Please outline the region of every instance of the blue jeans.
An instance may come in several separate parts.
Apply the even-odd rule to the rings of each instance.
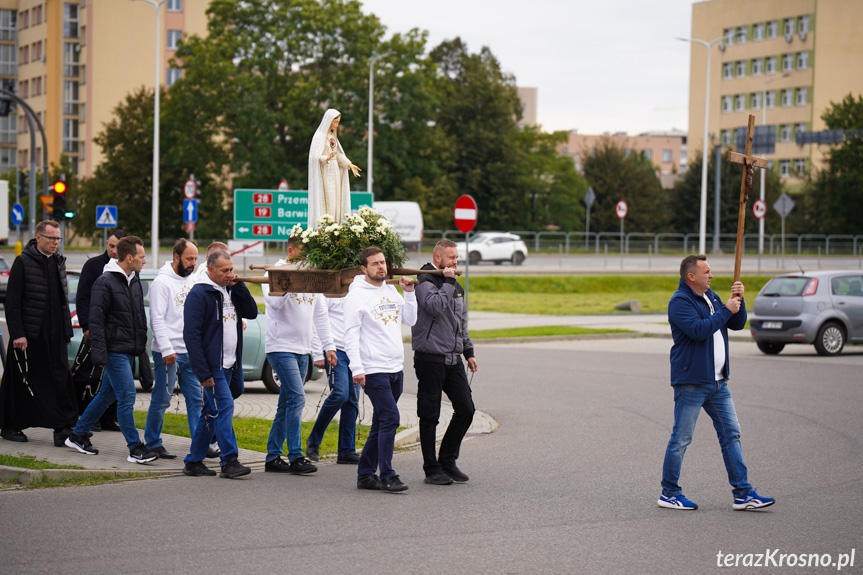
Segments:
[[[358,478],[362,479],[373,474],[379,469],[379,477],[383,479],[397,475],[392,467],[392,459],[394,447],[394,440],[400,419],[397,403],[403,388],[403,372],[385,373],[365,374],[365,392],[374,407],[372,425],[359,461],[358,470]]]
[[[662,494],[668,497],[680,495],[682,491],[678,483],[684,454],[691,441],[700,410],[703,408],[712,419],[718,438],[729,480],[735,497],[744,497],[752,488],[747,479],[747,469],[743,460],[740,439],[741,431],[732,399],[724,379],[711,384],[691,385],[674,385],[674,425],[664,459],[662,477]]]
[[[190,437],[194,437],[198,427],[202,406],[201,386],[192,370],[188,354],[176,354],[176,364],[168,366],[164,364],[162,354],[158,352],[152,352],[154,363],[154,386],[151,392],[151,400],[145,426],[145,443],[148,448],[155,448],[162,445],[161,435],[165,411],[170,405],[175,385],[178,379],[185,401]]]
[[[319,446],[326,430],[336,413],[341,410],[339,425],[338,456],[344,456],[356,453],[356,422],[358,411],[358,401],[360,385],[353,383],[347,354],[341,350],[336,350],[338,362],[336,366],[326,365],[328,381],[331,391],[321,407],[319,414],[307,442],[309,446]]]
[[[213,374],[215,386],[211,387],[202,387],[203,405],[196,432],[192,440],[190,453],[185,459],[185,463],[203,461],[206,455],[213,436],[214,430],[221,452],[220,461],[223,466],[228,460],[237,458],[238,450],[232,423],[234,404],[229,385],[229,380],[232,373],[232,368],[227,368]]]
[[[304,378],[308,368],[308,355],[288,352],[272,352],[267,354],[268,361],[280,379],[280,389],[277,409],[268,440],[266,461],[274,461],[282,455],[282,445],[287,442],[288,460],[292,461],[303,456],[301,437],[301,422],[303,409],[305,405]]]
[[[74,430],[75,434],[81,435],[89,433],[94,425],[100,418],[108,407],[116,400],[118,421],[119,425],[130,450],[141,442],[134,420],[133,411],[136,393],[133,375],[134,355],[108,352],[108,361],[104,369],[103,377],[99,391],[77,422]]]

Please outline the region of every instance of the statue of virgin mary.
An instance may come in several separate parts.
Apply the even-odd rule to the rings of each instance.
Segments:
[[[349,161],[338,139],[338,127],[341,115],[336,109],[328,109],[313,137],[309,153],[308,166],[308,184],[309,188],[308,209],[308,229],[316,228],[320,217],[325,214],[331,215],[337,224],[342,223],[350,211],[350,191],[348,171],[352,172],[355,177],[359,177],[360,169]]]

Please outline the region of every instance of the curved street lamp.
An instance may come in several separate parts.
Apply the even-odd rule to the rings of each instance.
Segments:
[[[374,66],[376,61],[390,55],[391,51],[386,53],[372,55],[369,59],[369,104],[368,127],[367,175],[367,190],[369,194],[373,194],[373,138],[374,130],[373,126],[374,122],[373,116],[374,84]]]

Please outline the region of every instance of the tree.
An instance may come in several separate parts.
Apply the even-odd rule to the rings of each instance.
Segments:
[[[641,154],[617,146],[606,137],[594,151],[585,150],[581,154],[584,159],[584,176],[597,196],[591,210],[591,229],[598,231],[613,231],[619,227],[619,221],[615,212],[615,206],[619,200],[625,200],[629,209],[626,219],[626,230],[632,232],[659,232],[664,230],[669,220],[666,195],[650,161]]]
[[[847,134],[844,141],[826,152],[826,167],[815,173],[807,186],[807,192],[804,199],[804,211],[807,230],[813,233],[850,234],[860,234],[863,229],[860,216],[863,211],[863,131],[863,95],[856,98],[849,94],[838,103],[832,103],[822,116],[828,129],[854,130],[852,135]]]
[[[670,206],[670,222],[671,230],[677,233],[694,233],[699,231],[702,163],[701,155],[697,153],[690,161],[686,173],[682,179],[678,181],[669,196]],[[741,181],[743,170],[743,165],[727,161],[727,149],[722,149],[720,168],[720,233],[736,233],[738,219]],[[780,220],[775,211],[771,212],[771,207],[783,192],[783,187],[776,170],[767,170],[765,180],[765,200],[768,207],[768,213],[765,220],[765,230],[770,233],[778,233],[781,225]],[[716,147],[712,147],[708,163],[707,198],[707,237],[712,237],[715,227],[715,169]],[[760,197],[760,178],[759,169],[755,168],[747,209],[751,209],[752,203]],[[748,211],[744,228],[745,233],[758,233],[758,220]]]

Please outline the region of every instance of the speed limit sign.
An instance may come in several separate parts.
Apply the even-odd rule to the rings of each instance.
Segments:
[[[197,186],[195,180],[190,178],[185,182],[184,187],[184,194],[187,199],[194,199],[196,196]]]
[[[766,214],[767,208],[766,204],[764,200],[758,199],[753,203],[752,207],[752,211],[755,218],[760,220],[764,218]]]

